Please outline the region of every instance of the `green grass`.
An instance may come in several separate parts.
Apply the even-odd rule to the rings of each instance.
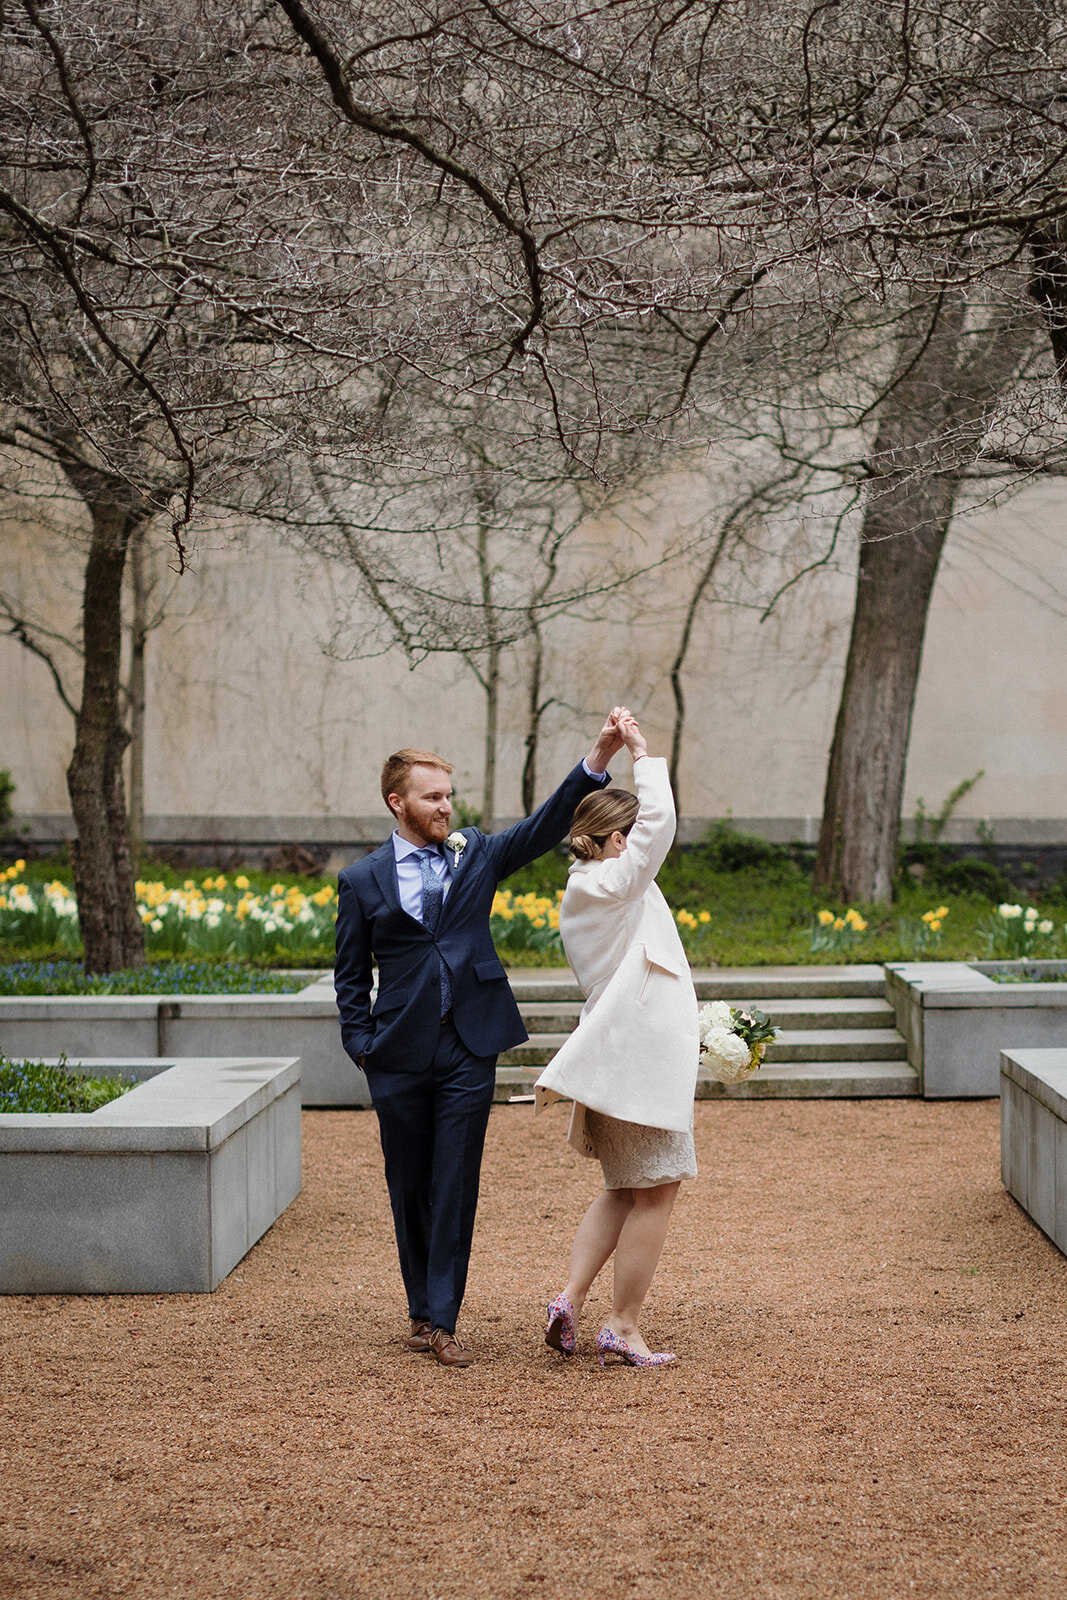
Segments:
[[[80,964],[71,960],[16,960],[0,964],[0,996],[207,994],[294,993],[304,986],[306,979],[256,969],[245,963],[229,961],[189,961],[150,962],[143,967],[87,976]]]
[[[984,895],[942,892],[903,874],[892,905],[855,905],[868,927],[833,951],[813,951],[812,931],[820,908],[842,913],[849,908],[814,896],[807,868],[786,856],[766,864],[726,870],[708,862],[705,850],[673,850],[657,879],[673,911],[707,912],[711,920],[681,932],[692,964],[734,966],[871,963],[910,960],[989,960],[992,952],[984,930],[995,920],[995,902]],[[1014,891],[1023,904],[1035,903],[1057,930],[1032,953],[1045,958],[1067,957],[1067,901],[1061,881],[1053,891],[1037,895],[1025,890]],[[557,850],[506,881],[510,890],[550,893],[566,883],[567,857]],[[923,913],[948,906],[942,931],[922,944]]]
[[[90,1113],[120,1096],[133,1086],[133,1081],[114,1077],[92,1077],[74,1068],[31,1061],[11,1061],[0,1053],[0,1114],[55,1113]]]
[[[842,930],[834,950],[817,949],[812,938],[820,908],[842,914],[847,907],[826,903],[813,896],[807,863],[780,847],[763,847],[723,826],[704,845],[672,852],[660,874],[659,883],[674,912],[687,911],[697,925],[680,929],[692,964],[730,966],[866,963],[906,960],[990,960],[1016,953],[1050,960],[1067,958],[1067,883],[1062,880],[1041,894],[1016,885],[1010,896],[1023,905],[1036,904],[1055,929],[1026,952],[1011,952],[995,920],[996,899],[980,892],[952,892],[930,866],[922,882],[903,871],[893,904],[854,906],[868,926],[856,936]],[[534,892],[551,896],[566,884],[568,856],[558,848],[505,882],[512,894]],[[257,966],[307,968],[332,965],[333,946],[324,943],[298,950],[276,949],[253,964],[232,963],[246,972]],[[175,871],[147,862],[141,875],[179,887],[189,878],[200,884],[219,875],[211,870]],[[325,881],[249,871],[244,873],[258,892],[268,892],[274,883],[295,884],[310,895]],[[503,959],[512,966],[559,966],[561,958],[550,950],[503,951]],[[44,947],[31,949],[0,946],[0,962],[69,958],[70,952]],[[28,883],[70,878],[61,861],[29,863],[23,876]],[[932,937],[922,923],[923,914],[947,906],[942,932]],[[152,962],[184,959],[181,950],[152,952]]]

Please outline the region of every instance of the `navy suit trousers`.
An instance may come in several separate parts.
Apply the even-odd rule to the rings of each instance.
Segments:
[[[481,1157],[494,1090],[496,1057],[475,1057],[466,1050],[450,1020],[442,1021],[436,1049],[428,1067],[415,1072],[376,1072],[368,1062],[366,1073],[378,1120],[387,1184],[410,1317],[454,1333],[466,1282],[478,1198]]]

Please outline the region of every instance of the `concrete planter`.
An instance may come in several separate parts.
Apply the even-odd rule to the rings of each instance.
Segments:
[[[213,1290],[301,1191],[300,1065],[298,1060],[238,1057],[227,1059],[126,1060],[113,1056],[78,1063],[94,1075],[127,1074],[143,1080],[127,1094],[90,1114],[0,1114],[0,1293],[106,1293],[203,1292]]]
[[[1067,1044],[1067,981],[996,982],[991,974],[998,972],[1064,972],[1063,962],[973,963],[903,963],[886,965],[886,993],[895,1010],[897,1027],[906,1038],[909,1062],[918,1071],[925,1098],[994,1097],[1000,1092],[1000,1051]]]
[[[1002,1177],[1005,1187],[1060,1250],[1067,1254],[1067,1048],[1004,1051],[1001,1056],[1001,1157]]]
[[[71,1061],[102,1057],[300,1056],[303,1103],[309,1106],[368,1107],[371,1103],[365,1077],[342,1049],[332,976],[329,972],[293,995],[234,995],[115,997],[0,997],[0,1047],[10,1058],[47,1059],[65,1054]]]

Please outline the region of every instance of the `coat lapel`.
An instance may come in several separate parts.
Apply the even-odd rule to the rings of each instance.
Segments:
[[[445,896],[441,915],[443,920],[447,916],[462,877],[472,854],[473,846],[471,837],[466,835],[467,845],[456,860],[454,851],[449,850],[446,846],[442,846],[448,869],[450,886],[449,891]]]
[[[370,857],[371,871],[390,909],[395,911],[400,909],[395,855],[391,837]]]

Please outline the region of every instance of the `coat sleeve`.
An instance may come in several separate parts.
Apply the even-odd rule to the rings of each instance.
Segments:
[[[580,762],[567,776],[553,794],[530,816],[501,833],[483,837],[497,880],[503,879],[536,859],[561,841],[568,833],[574,812],[580,800],[588,793],[605,786],[610,781],[608,776],[599,779],[590,777]]]
[[[627,847],[619,858],[603,863],[597,875],[597,887],[618,900],[638,900],[652,884],[672,845],[676,829],[676,814],[666,759],[644,756],[634,766],[634,781],[639,803],[638,817],[627,839]]]
[[[338,880],[338,911],[336,929],[335,989],[340,1018],[342,1042],[351,1059],[359,1064],[360,1058],[370,1047],[373,1037],[370,1009],[373,969],[369,926],[358,896],[345,873]]]

